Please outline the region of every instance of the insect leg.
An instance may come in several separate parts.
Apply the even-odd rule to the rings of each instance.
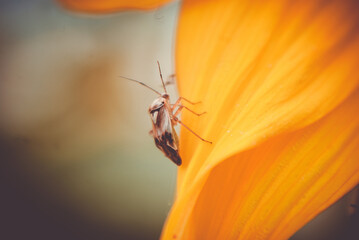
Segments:
[[[173,106],[171,107],[172,113],[176,107],[181,104],[181,98],[178,98],[176,102],[174,104],[170,104]]]
[[[171,109],[172,111],[178,106],[182,103],[181,102],[182,99],[188,102],[193,105],[201,103],[202,102],[192,102],[182,97],[179,97],[175,103],[174,104],[170,104],[172,105]],[[188,107],[187,109],[189,110]]]
[[[200,116],[206,113],[207,112],[197,113],[193,111],[187,107],[182,105],[179,105],[178,109],[176,111],[173,115],[176,116],[181,112],[183,108],[187,109],[189,111],[198,116]]]
[[[213,143],[209,141],[204,139],[197,134],[187,126],[181,122],[178,118],[175,118],[175,122],[176,121],[179,123],[193,134],[203,141],[211,144]]]
[[[179,97],[179,98],[176,102],[183,100],[182,99],[191,104],[194,105],[201,103],[201,101],[197,102],[192,102],[189,100],[183,97]]]

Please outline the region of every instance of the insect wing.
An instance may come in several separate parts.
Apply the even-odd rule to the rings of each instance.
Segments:
[[[165,156],[172,160],[176,165],[180,166],[182,162],[181,158],[178,152],[178,138],[176,133],[172,125],[170,114],[164,105],[162,107],[150,112],[151,120],[153,125],[153,129],[150,133],[154,138],[156,146],[165,154]]]

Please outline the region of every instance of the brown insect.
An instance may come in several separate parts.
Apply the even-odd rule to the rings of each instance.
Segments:
[[[172,160],[176,165],[180,166],[183,163],[179,154],[179,142],[178,137],[174,128],[175,125],[180,124],[200,139],[205,142],[212,144],[213,143],[202,138],[192,130],[180,121],[177,117],[182,110],[184,108],[198,116],[205,114],[206,112],[201,113],[197,113],[191,110],[182,104],[183,100],[193,105],[200,103],[201,102],[192,102],[180,96],[174,104],[170,104],[170,98],[167,92],[165,84],[163,79],[159,62],[157,61],[160,76],[161,80],[165,93],[162,94],[154,89],[150,87],[142,82],[129,78],[120,76],[125,79],[136,82],[148,88],[160,96],[154,100],[150,106],[148,111],[152,122],[152,129],[149,133],[153,137],[155,141],[155,145],[163,152],[165,156]]]

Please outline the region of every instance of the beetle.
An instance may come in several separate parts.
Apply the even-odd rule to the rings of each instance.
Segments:
[[[150,106],[148,110],[152,124],[152,130],[148,133],[154,138],[155,144],[164,154],[168,158],[171,160],[178,166],[182,165],[182,160],[179,154],[179,142],[177,134],[174,128],[175,125],[180,124],[201,140],[208,143],[212,144],[212,142],[204,139],[197,134],[187,126],[181,122],[181,120],[177,117],[182,110],[184,108],[196,115],[201,116],[207,112],[197,113],[188,108],[180,102],[185,101],[193,105],[200,103],[201,102],[192,102],[185,98],[179,97],[177,101],[173,104],[170,104],[170,97],[167,92],[165,84],[163,80],[161,68],[158,60],[157,63],[161,80],[164,89],[164,93],[161,93],[142,82],[130,78],[119,76],[128,80],[136,82],[148,88],[160,96],[154,100]]]

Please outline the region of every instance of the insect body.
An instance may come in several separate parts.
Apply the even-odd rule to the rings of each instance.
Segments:
[[[156,146],[170,159],[179,166],[182,162],[181,158],[179,154],[179,144],[178,137],[174,128],[175,123],[176,125],[175,119],[172,114],[172,110],[169,101],[169,94],[162,94],[162,96],[154,100],[154,101],[149,108],[149,113],[151,118],[152,124],[152,129],[150,133],[154,138]]]
[[[156,146],[163,152],[165,156],[172,160],[175,164],[179,166],[182,164],[182,160],[179,154],[179,141],[174,126],[178,123],[187,129],[203,141],[209,143],[213,143],[202,138],[181,122],[177,117],[180,112],[184,108],[195,114],[199,116],[205,113],[205,112],[199,114],[194,112],[181,104],[181,101],[184,100],[191,104],[198,104],[199,102],[195,103],[188,100],[182,97],[177,100],[175,104],[170,104],[170,98],[167,93],[165,85],[163,80],[159,62],[157,61],[158,66],[162,83],[165,93],[162,94],[150,87],[143,83],[136,80],[125,77],[121,77],[129,80],[134,81],[150,89],[160,96],[152,102],[149,108],[149,112],[152,123],[152,129],[149,134],[154,138]]]

